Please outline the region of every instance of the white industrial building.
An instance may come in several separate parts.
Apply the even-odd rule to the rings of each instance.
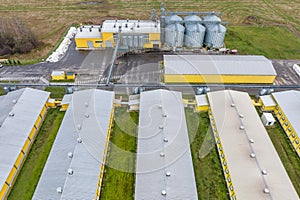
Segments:
[[[108,144],[113,114],[113,108],[114,92],[93,89],[76,92],[72,95],[71,100],[61,125],[42,174],[32,199],[93,199],[99,196],[100,192],[106,158]]]
[[[208,98],[210,105],[209,115],[220,158],[231,199],[239,199],[248,200],[258,199],[262,200],[267,199],[300,199],[280,159],[255,109],[248,94],[243,92],[228,90],[208,93]]]
[[[0,96],[0,189],[1,187],[0,199],[6,199],[18,175],[34,141],[47,109],[46,104],[50,94],[49,92],[42,91],[29,88],[22,89],[11,92],[4,96]]]
[[[182,101],[182,96],[180,92],[169,91],[165,90],[155,90],[153,91],[141,92],[139,123],[138,139],[135,188],[135,200],[172,199],[185,199],[196,200],[198,199],[194,173],[187,128],[184,109]]]

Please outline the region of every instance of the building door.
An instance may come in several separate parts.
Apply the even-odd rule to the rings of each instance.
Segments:
[[[88,48],[94,48],[93,41],[87,41]]]

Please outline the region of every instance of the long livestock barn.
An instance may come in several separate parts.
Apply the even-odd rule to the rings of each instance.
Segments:
[[[40,179],[34,194],[33,199],[90,199],[98,198],[100,193],[110,134],[113,117],[113,106],[114,92],[92,89],[76,92],[72,95],[71,100],[60,128],[54,143]]]
[[[241,199],[246,200],[261,199],[299,199],[299,198],[279,157],[254,107],[248,94],[243,92],[227,90],[223,91],[211,92],[207,94],[210,106],[209,115],[214,136],[225,177],[231,199]]]
[[[33,143],[38,132],[38,130],[43,120],[47,110],[46,104],[50,94],[51,93],[28,88],[24,88],[16,91],[10,92],[4,96],[0,96],[0,184],[1,188],[0,199],[6,199],[18,175]]]
[[[165,90],[155,90],[141,93],[140,106],[140,112],[138,138],[136,174],[135,191],[135,200],[172,199],[185,199],[196,200],[198,199],[190,148],[184,109],[182,102],[182,96],[180,92],[169,91]]]
[[[164,55],[164,79],[165,83],[212,83],[237,84],[241,83],[248,84],[272,84],[274,81],[277,75],[271,61],[263,56],[245,56],[223,55]]]
[[[141,20],[105,20],[101,26],[90,25],[88,26],[82,26],[77,29],[77,33],[75,39],[77,49],[110,48],[116,46],[117,35],[120,30],[120,42],[119,49],[128,49],[133,48],[137,49],[150,48],[159,48],[161,44],[160,41],[160,25],[159,21]]]

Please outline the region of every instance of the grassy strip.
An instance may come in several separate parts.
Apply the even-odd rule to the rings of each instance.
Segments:
[[[47,86],[45,89],[45,91],[51,92],[50,97],[51,98],[58,99],[62,99],[66,92],[66,91],[65,87],[61,86]]]
[[[101,194],[101,200],[121,199],[124,200],[134,200],[135,180],[135,156],[137,145],[136,139],[138,128],[137,129],[138,117],[138,113],[128,113],[126,108],[122,107],[120,108],[116,108],[115,113],[115,117],[113,130],[111,134],[111,142],[108,160],[108,164],[105,171]],[[118,166],[124,168],[120,171],[116,169]],[[120,148],[128,153],[120,152]]]
[[[4,87],[0,87],[0,96],[7,94],[6,93],[4,89],[2,88]]]
[[[300,196],[300,159],[291,144],[284,131],[278,122],[271,127],[266,128],[269,135],[284,166],[296,190],[299,196]]]
[[[239,50],[239,53],[245,54],[249,54],[264,55],[269,58],[288,59],[300,59],[300,51],[298,47],[300,46],[300,40],[294,35],[286,28],[281,26],[263,26],[265,27],[257,26],[229,26],[226,34],[225,43],[227,47],[232,49],[235,48]]]
[[[191,146],[191,150],[198,193],[198,200],[215,199],[229,199],[228,192],[224,178],[220,162],[217,151],[215,147],[214,140],[212,133],[209,127],[209,121],[207,112],[196,113],[190,108],[186,108],[185,111],[187,124]],[[205,155],[205,152],[209,153],[203,158],[199,158],[199,155]]]
[[[36,185],[37,185],[47,159],[56,136],[58,130],[62,121],[65,112],[60,112],[58,107],[54,109],[49,109],[46,117],[35,140],[33,145],[16,181],[8,198],[12,200],[17,199],[15,200],[24,199],[31,199],[34,193]]]

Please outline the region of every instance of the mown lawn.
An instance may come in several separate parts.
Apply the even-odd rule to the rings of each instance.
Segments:
[[[128,113],[126,108],[122,107],[120,108],[116,108],[115,112],[115,116],[113,130],[111,134],[111,141],[108,160],[108,164],[105,171],[101,194],[101,200],[113,200],[111,199],[134,200],[135,180],[135,164],[136,156],[135,156],[137,145],[137,140],[138,126],[137,128],[138,120],[138,113]]]
[[[0,86],[0,96],[5,95],[6,92],[5,91],[2,86],[1,88]]]
[[[51,98],[58,99],[62,99],[66,92],[66,91],[65,87],[59,86],[49,86],[45,88],[45,91],[51,92],[50,97]]]
[[[285,27],[277,26],[229,26],[226,34],[225,43],[227,48],[234,49],[238,49],[239,53],[246,54],[264,55],[269,58],[286,59],[300,59],[300,40],[292,33]]]
[[[276,122],[273,127],[268,127],[266,128],[269,135],[285,168],[297,192],[300,197],[300,159],[291,144],[284,131],[278,122]]]
[[[14,185],[8,198],[9,199],[14,200],[27,199],[31,199],[34,193],[36,185],[37,185],[47,159],[59,128],[61,123],[64,116],[64,112],[60,112],[58,108],[49,109],[46,117],[34,142],[27,158],[22,168]]]
[[[187,124],[191,146],[191,150],[193,162],[199,200],[203,199],[204,200],[210,199],[219,200],[229,199],[228,192],[224,178],[221,165],[215,145],[214,140],[210,126],[207,112],[196,113],[190,108],[186,108],[185,111]]]

